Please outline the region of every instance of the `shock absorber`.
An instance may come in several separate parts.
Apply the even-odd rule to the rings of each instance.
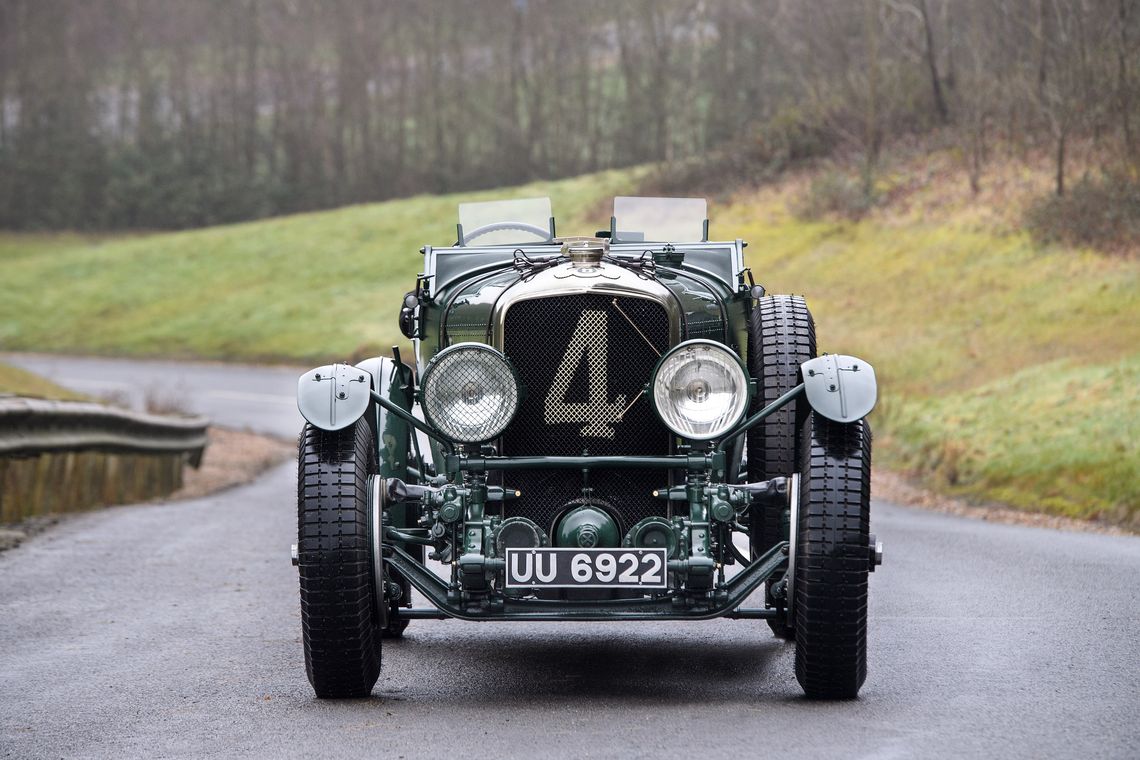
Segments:
[[[708,507],[705,496],[707,478],[703,472],[690,470],[686,486],[686,494],[689,504],[689,551],[686,587],[691,591],[706,591],[712,586],[715,561],[711,555],[710,524],[708,517]]]
[[[718,588],[725,585],[725,565],[731,561],[731,525],[736,519],[738,504],[744,501],[740,493],[726,485],[721,484],[714,487],[710,486],[705,489],[709,515],[716,539],[713,546],[718,574],[717,581]]]

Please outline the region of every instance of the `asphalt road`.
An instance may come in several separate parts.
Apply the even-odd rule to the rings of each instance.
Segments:
[[[295,571],[287,558],[295,534],[294,469],[287,464],[252,485],[197,501],[115,508],[74,518],[0,557],[0,757],[619,757],[764,756],[872,758],[960,757],[1140,757],[1140,540],[977,522],[875,502],[872,527],[886,543],[886,562],[873,577],[868,681],[857,701],[825,703],[804,701],[792,672],[793,648],[771,637],[762,622],[511,624],[415,621],[402,641],[386,644],[382,676],[369,700],[317,702],[304,677]],[[294,431],[291,409],[210,394],[215,391],[287,393],[288,370],[22,358],[19,363],[39,369],[54,361],[65,385],[77,378],[131,384],[182,377],[195,409],[227,411],[229,421],[272,432]]]
[[[0,361],[27,369],[62,385],[95,397],[109,398],[142,411],[149,401],[175,406],[182,411],[204,414],[220,425],[287,437],[295,437],[304,422],[296,407],[297,380],[300,374],[310,368],[267,367],[236,364],[188,363],[160,361],[111,359],[92,357],[75,358],[52,355],[8,353],[0,356]]]

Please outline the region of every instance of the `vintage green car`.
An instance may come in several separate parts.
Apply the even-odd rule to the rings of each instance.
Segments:
[[[401,635],[411,620],[449,618],[471,621],[696,620],[718,617],[766,621],[776,635],[795,642],[795,677],[811,697],[855,697],[865,679],[868,575],[881,561],[881,547],[869,530],[871,435],[865,419],[877,400],[875,374],[869,363],[847,355],[816,355],[815,325],[802,297],[767,294],[744,265],[744,241],[710,242],[704,199],[616,198],[609,228],[591,237],[558,238],[548,198],[462,204],[455,246],[422,248],[423,272],[399,308],[399,326],[415,347],[414,363],[394,356],[318,367],[299,378],[298,405],[306,421],[299,450],[297,545],[304,647],[308,677],[318,697],[356,697],[370,694],[380,671],[382,638]]]

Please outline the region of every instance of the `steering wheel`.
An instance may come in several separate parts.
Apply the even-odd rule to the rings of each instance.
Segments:
[[[517,230],[526,232],[540,236],[544,240],[550,239],[550,230],[539,227],[528,223],[515,221],[504,221],[487,224],[479,227],[469,232],[465,232],[463,243],[465,245],[475,238],[492,232],[504,230]]]

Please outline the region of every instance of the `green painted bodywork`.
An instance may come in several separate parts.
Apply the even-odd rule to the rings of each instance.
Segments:
[[[546,456],[542,450],[509,457],[448,444],[411,415],[407,397],[375,393],[376,405],[389,411],[384,424],[398,424],[410,442],[414,426],[432,437],[433,461],[441,482],[450,484],[420,503],[419,526],[387,528],[385,561],[424,594],[443,615],[468,619],[696,619],[727,614],[757,618],[774,616],[775,611],[738,609],[744,598],[780,569],[786,544],[753,561],[732,580],[725,580],[724,564],[735,563],[726,547],[734,524],[747,505],[748,496],[729,485],[731,452],[701,445],[658,456]],[[670,473],[688,473],[677,499],[686,505],[670,518],[653,518],[652,527],[666,536],[655,539],[669,548],[670,591],[608,602],[521,598],[496,591],[506,560],[498,555],[493,536],[502,518],[487,508],[491,473],[515,470],[587,470],[597,468],[659,468],[667,496]],[[525,251],[508,248],[458,249],[424,250],[433,263],[426,287],[417,290],[416,334],[419,339],[417,361],[421,369],[440,351],[458,343],[472,342],[493,345],[502,326],[492,324],[505,293],[513,300],[526,294],[533,265],[559,253],[556,246],[527,246]],[[699,338],[723,344],[744,360],[753,296],[738,267],[742,242],[690,244],[653,251],[656,267],[639,274],[647,283],[644,298],[672,300],[667,310],[679,323],[671,327],[672,345]],[[623,540],[616,519],[605,510],[589,502],[571,506],[556,524],[550,543],[562,547],[620,547]],[[411,538],[422,544],[455,547],[455,554],[436,555],[451,568],[451,581],[438,578],[407,553]],[[642,255],[641,246],[611,247],[611,255],[631,261]],[[391,455],[387,472],[398,469],[397,456]],[[627,295],[638,298],[639,285],[633,283]],[[613,261],[603,261],[602,267],[617,267]],[[412,611],[426,617],[433,612]]]
[[[425,255],[435,255],[436,274],[428,284],[427,295],[420,300],[418,330],[420,338],[418,358],[421,370],[441,350],[457,343],[474,342],[493,345],[492,313],[498,300],[510,290],[513,294],[528,287],[528,276],[514,267],[516,248],[502,246],[482,249],[451,248],[439,249],[424,248]],[[732,264],[733,246],[738,252],[743,242],[715,243],[678,246],[677,253],[669,258],[680,263],[656,266],[655,279],[673,295],[682,317],[677,342],[695,338],[703,338],[723,343],[743,358],[746,352],[748,321],[754,300],[741,272],[735,272]],[[558,245],[525,246],[525,255],[540,259],[557,254]],[[642,246],[611,248],[615,254],[634,258],[642,253]],[[434,440],[431,445],[434,462],[441,462],[446,452]]]
[[[460,254],[469,268],[466,273],[449,270],[447,280],[431,293],[431,302],[423,305],[421,312],[421,361],[427,361],[445,347],[462,342],[492,343],[492,311],[497,300],[508,290],[525,289],[527,285],[525,274],[512,268],[512,260],[486,255],[487,261],[481,261],[479,256]],[[677,266],[657,266],[655,278],[673,294],[684,317],[679,339],[705,338],[723,343],[742,355],[747,344],[747,321],[752,305],[751,295],[739,278],[726,276],[726,272],[714,273],[700,267],[687,265],[687,257]]]
[[[413,474],[413,429],[400,411],[410,416],[414,403],[414,375],[411,367],[388,358],[373,358],[361,363],[359,367],[372,373],[373,379],[372,397],[374,401],[379,397],[383,398],[390,408],[374,403],[370,405],[371,425],[376,432],[375,440],[378,472],[381,477],[398,479],[413,483],[418,480]],[[386,512],[386,523],[397,529],[415,526],[419,517],[418,504],[395,505]],[[400,547],[420,555],[422,549],[410,547],[402,541]]]
[[[372,425],[376,431],[376,439],[378,472],[383,478],[393,477],[412,482],[408,469],[412,464],[412,428],[405,419],[377,404],[372,404]],[[393,405],[410,414],[414,405],[414,381],[412,369],[405,364],[397,364],[388,358],[375,358],[357,365],[373,374],[373,392],[381,395]]]

